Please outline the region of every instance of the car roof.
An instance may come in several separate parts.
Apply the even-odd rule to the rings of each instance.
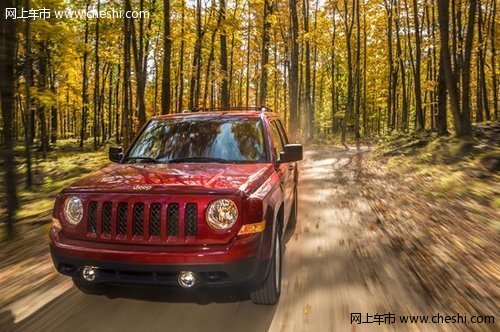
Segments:
[[[205,119],[225,117],[258,118],[262,116],[262,115],[267,118],[279,118],[279,115],[276,113],[268,111],[265,112],[252,110],[233,110],[229,109],[222,111],[204,111],[192,112],[180,113],[168,114],[155,116],[151,119],[157,120],[166,119],[183,119],[187,118],[200,119],[198,118]]]

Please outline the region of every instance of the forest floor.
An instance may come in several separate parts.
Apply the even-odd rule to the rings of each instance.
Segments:
[[[203,326],[207,331],[231,328],[252,331],[295,331],[346,330],[356,326],[370,329],[421,330],[495,330],[499,325],[482,325],[350,325],[350,313],[442,314],[495,315],[500,312],[499,286],[500,200],[498,165],[499,158],[498,135],[485,134],[472,142],[464,142],[451,138],[436,139],[431,136],[396,135],[375,147],[347,150],[321,146],[309,146],[302,164],[297,229],[287,235],[282,299],[276,307],[253,306],[248,299],[233,292],[225,298],[219,293],[205,293],[188,296],[170,291],[122,289],[110,298],[86,296],[71,288],[71,282],[55,273],[47,251],[47,236],[50,219],[50,207],[35,204],[37,198],[52,200],[58,189],[56,185],[22,194],[34,201],[18,224],[21,235],[17,239],[0,243],[0,281],[2,296],[0,300],[0,325],[8,329],[36,330],[44,327],[48,330],[75,329],[75,319],[78,323],[76,330],[138,329],[159,330],[167,324],[177,330],[190,330]],[[104,151],[79,154],[62,151],[52,167],[42,163],[40,167],[62,186],[87,172],[107,163]],[[60,171],[58,164],[66,165],[74,171]],[[218,314],[218,320],[209,319]]]
[[[466,312],[486,315],[500,313],[500,124],[492,126],[476,127],[475,140],[464,141],[449,137],[438,139],[429,135],[401,135],[382,142],[366,160],[366,181],[362,185],[363,191],[377,217],[369,227],[382,230],[385,243],[404,265],[407,278],[425,301],[440,312]]]
[[[52,210],[55,198],[60,190],[83,175],[100,168],[109,163],[105,148],[94,152],[89,143],[83,150],[79,148],[77,140],[60,140],[49,152],[45,160],[43,160],[39,151],[34,151],[32,168],[33,184],[31,189],[27,189],[25,184],[26,180],[25,176],[26,168],[24,150],[22,145],[17,146],[15,151],[17,164],[18,184],[18,193],[20,208],[17,214],[15,238],[8,240],[4,238],[0,241],[0,282],[2,289],[0,300],[0,308],[17,299],[30,293],[35,289],[46,287],[57,279],[58,275],[54,273],[49,254],[47,249]],[[0,199],[0,215],[3,215],[5,199]],[[0,233],[4,234],[3,224]]]

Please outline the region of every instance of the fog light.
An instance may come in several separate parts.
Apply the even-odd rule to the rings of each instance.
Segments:
[[[194,286],[196,282],[196,277],[194,273],[190,271],[181,271],[179,274],[178,278],[178,282],[181,287],[186,288],[190,288]]]
[[[91,282],[95,280],[97,276],[97,269],[96,267],[88,266],[84,266],[82,270],[82,275],[83,279],[89,282]]]

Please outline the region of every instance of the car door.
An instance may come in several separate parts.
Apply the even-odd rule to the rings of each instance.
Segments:
[[[281,184],[283,189],[284,197],[284,206],[285,220],[287,221],[293,205],[294,179],[294,163],[280,163],[279,168],[281,179]],[[279,128],[280,126],[278,120],[273,120],[271,123],[271,131],[274,141],[276,141],[275,146],[277,150],[278,155],[284,151],[284,147],[287,142],[287,137],[283,134]]]

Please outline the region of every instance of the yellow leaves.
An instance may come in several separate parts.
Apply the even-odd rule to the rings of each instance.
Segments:
[[[438,82],[434,80],[428,80],[424,82],[422,88],[427,91],[434,91],[432,90],[436,89]]]
[[[57,99],[55,94],[51,91],[47,89],[45,90],[41,90],[36,87],[32,87],[30,90],[31,96],[36,99],[43,105],[46,107],[49,107],[56,104],[57,103]]]

